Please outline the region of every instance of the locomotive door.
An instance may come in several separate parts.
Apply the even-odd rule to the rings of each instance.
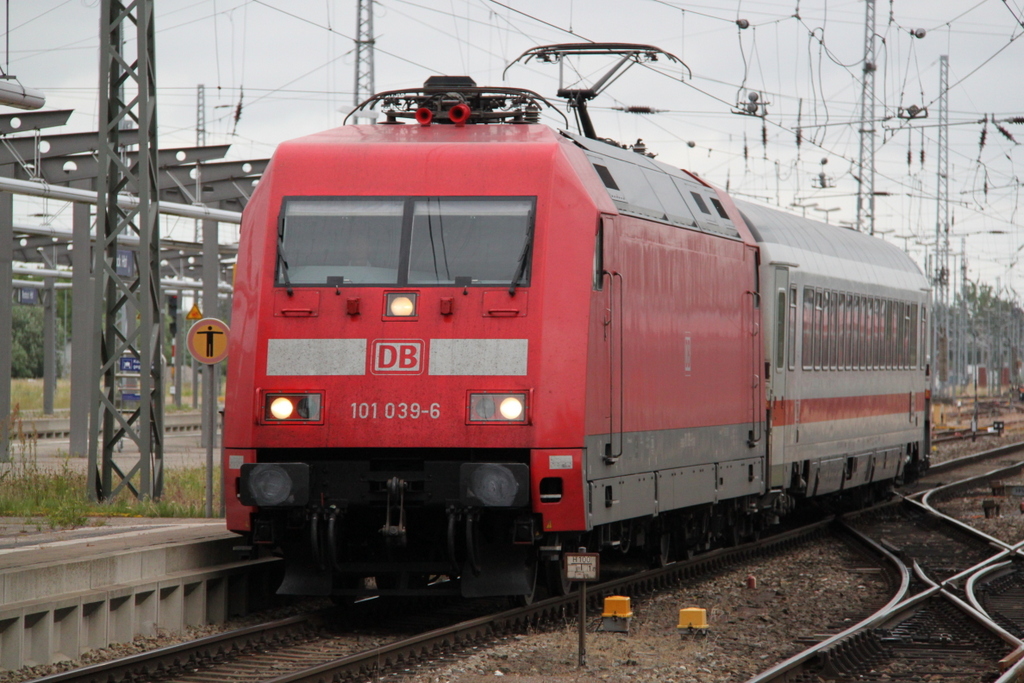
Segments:
[[[624,340],[623,321],[623,278],[614,265],[617,254],[613,247],[616,237],[614,233],[615,225],[614,217],[602,215],[597,243],[599,252],[595,255],[597,269],[605,294],[604,340],[607,345],[609,394],[608,417],[608,440],[605,444],[603,456],[609,462],[621,456],[623,451],[623,422],[624,412],[623,383],[624,361],[623,344]]]
[[[789,321],[790,315],[795,316],[795,301],[790,301],[789,274],[789,267],[774,267],[773,314],[774,328],[770,331],[772,335],[771,354],[771,372],[769,404],[771,408],[770,446],[773,464],[780,464],[784,462],[784,447],[787,427],[783,418],[786,393],[787,369],[787,351],[795,341],[790,338],[794,331]]]

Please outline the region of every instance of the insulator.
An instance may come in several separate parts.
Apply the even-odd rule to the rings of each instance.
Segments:
[[[525,108],[524,119],[527,123],[539,123],[540,117],[540,107],[535,104],[530,104]]]
[[[748,100],[751,102],[757,102],[759,98],[759,94],[756,92],[750,92],[748,95]]]
[[[1015,144],[1016,144],[1016,141],[1012,134],[1004,127],[997,123],[995,125],[996,128],[1002,135]]]
[[[924,38],[927,33],[925,29],[918,28],[911,31],[912,35],[917,38],[920,39]]]
[[[749,28],[750,24],[749,20],[745,19],[736,19],[736,25],[741,29],[745,29]]]

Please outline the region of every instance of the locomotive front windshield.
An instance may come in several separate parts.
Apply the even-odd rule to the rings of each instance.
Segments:
[[[457,285],[528,285],[535,201],[532,197],[303,198],[285,198],[279,232],[277,279],[279,285],[331,286],[354,285],[404,286]]]

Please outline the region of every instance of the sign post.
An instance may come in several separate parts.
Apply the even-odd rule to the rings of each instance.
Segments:
[[[203,318],[192,325],[187,335],[186,345],[193,358],[203,364],[212,366],[227,358],[228,351],[229,327],[222,321],[215,318]],[[213,516],[213,448],[215,437],[217,420],[217,399],[215,395],[212,401],[208,401],[204,408],[207,412],[207,424],[211,426],[211,432],[206,440],[207,446],[205,515],[209,518]]]
[[[564,558],[566,578],[572,582],[580,582],[578,615],[579,629],[578,667],[584,667],[586,663],[586,646],[585,642],[586,620],[587,582],[598,582],[600,571],[600,558],[599,553],[587,553],[585,547],[581,547],[577,553],[565,553]]]

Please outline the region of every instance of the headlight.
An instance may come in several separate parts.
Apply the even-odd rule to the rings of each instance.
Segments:
[[[240,502],[245,505],[273,507],[305,505],[308,501],[309,483],[310,477],[308,464],[303,463],[245,463],[241,468]]]
[[[469,396],[469,422],[506,423],[525,423],[527,416],[526,393],[474,393]]]
[[[321,421],[321,394],[267,394],[265,398],[264,422],[303,421]]]
[[[524,405],[522,400],[516,396],[509,396],[502,400],[499,406],[499,411],[504,418],[511,421],[518,420],[523,416],[524,410]]]
[[[417,297],[416,293],[406,292],[404,293],[391,293],[387,294],[386,303],[386,317],[416,317]]]
[[[522,507],[529,504],[530,496],[530,474],[528,465],[520,463],[463,463],[460,467],[460,499],[464,504],[474,507]]]

